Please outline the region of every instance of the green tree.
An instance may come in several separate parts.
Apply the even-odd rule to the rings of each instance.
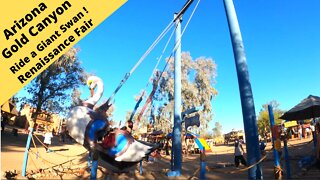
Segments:
[[[222,126],[219,122],[215,122],[215,127],[211,130],[213,130],[213,138],[220,137],[222,134]]]
[[[262,109],[260,110],[257,122],[259,134],[262,136],[263,136],[265,132],[269,132],[270,130],[270,120],[269,116],[268,107],[269,104],[272,105],[274,116],[275,124],[281,124],[282,121],[283,120],[278,118],[283,114],[284,111],[279,109],[279,103],[276,101],[274,100],[266,104],[262,105]]]
[[[30,96],[23,98],[23,101],[30,104],[36,108],[35,117],[43,110],[48,111],[46,112],[64,113],[66,109],[70,107],[72,99],[71,92],[74,88],[75,89],[85,82],[86,78],[86,74],[82,68],[77,56],[78,49],[71,48],[67,53],[63,55],[35,78],[25,89],[26,89]],[[74,91],[75,97],[78,95]]]
[[[181,112],[193,107],[199,106],[203,106],[204,108],[202,111],[198,112],[200,115],[200,120],[201,126],[198,132],[205,133],[208,127],[208,123],[213,119],[213,112],[212,108],[211,103],[212,98],[217,95],[217,90],[212,86],[215,84],[216,70],[217,67],[213,59],[209,58],[201,57],[194,60],[192,58],[188,52],[182,52],[182,67],[181,71],[182,85],[182,108]],[[159,85],[159,89],[155,95],[155,100],[158,101],[157,107],[156,114],[157,123],[161,125],[162,130],[165,129],[169,129],[172,124],[173,116],[174,94],[174,66],[173,59],[166,59],[169,61],[168,70],[164,73]]]

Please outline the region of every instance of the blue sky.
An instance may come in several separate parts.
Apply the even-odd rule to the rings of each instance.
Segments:
[[[281,109],[288,110],[310,94],[320,96],[319,76],[320,58],[320,20],[320,1],[316,0],[270,0],[266,1],[260,0],[250,1],[234,0],[245,49],[257,116],[262,105],[272,100],[278,100]],[[155,39],[173,18],[173,13],[179,11],[184,4],[185,0],[130,0],[125,4],[76,45],[81,49],[79,57],[86,71],[93,73],[102,78],[105,84],[104,99],[108,98],[118,85],[120,81],[124,76],[135,64]],[[229,32],[224,8],[223,1],[202,0],[182,39],[182,51],[189,51],[192,57],[196,58],[202,56],[214,58],[218,68],[215,87],[219,93],[212,103],[215,117],[211,123],[211,128],[217,120],[222,124],[224,133],[233,129],[243,129],[243,124],[238,84]],[[134,95],[138,94],[144,87],[156,62],[156,57],[160,56],[163,47],[166,40],[163,40],[159,45],[137,69],[118,93],[115,98],[116,106],[115,119],[124,121],[127,110],[132,110],[135,104]],[[184,16],[183,28],[197,0],[193,4]],[[83,88],[83,100],[88,96],[87,88]],[[170,53],[168,52],[163,56],[168,57]]]

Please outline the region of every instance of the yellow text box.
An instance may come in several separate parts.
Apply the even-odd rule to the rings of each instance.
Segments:
[[[17,92],[62,55],[66,52],[81,39],[96,27],[105,19],[126,2],[128,0],[75,0],[49,1],[25,0],[23,1],[13,0],[2,2],[0,9],[0,49],[1,53],[0,58],[0,71],[1,75],[0,82],[0,104],[2,104]]]

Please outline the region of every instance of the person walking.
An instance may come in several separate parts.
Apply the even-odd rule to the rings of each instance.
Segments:
[[[49,149],[49,145],[51,145],[51,140],[53,137],[52,130],[50,126],[46,129],[46,131],[44,137],[44,145],[45,145],[44,147],[47,153],[52,152],[53,152],[53,151]]]
[[[298,134],[300,141],[302,138],[302,126],[300,124],[298,127]]]
[[[235,151],[234,153],[235,157],[234,162],[235,160],[235,166],[238,167],[241,161],[241,164],[244,164],[242,165],[247,166],[247,163],[243,155],[244,153],[244,148],[243,150],[242,144],[238,138],[235,141]]]

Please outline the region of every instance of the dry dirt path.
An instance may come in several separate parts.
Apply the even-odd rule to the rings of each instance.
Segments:
[[[83,178],[87,179],[90,175],[86,169],[87,161],[87,154],[85,148],[78,144],[68,141],[64,143],[59,142],[58,137],[54,137],[51,147],[56,152],[46,153],[41,143],[34,138],[36,145],[36,149],[32,142],[30,157],[28,162],[27,171],[30,177],[37,179],[76,179]],[[123,173],[119,174],[110,172],[106,169],[103,161],[99,162],[98,177],[104,179],[108,177],[111,179],[161,179],[198,179],[200,174],[196,172],[200,168],[199,154],[193,154],[183,157],[182,170],[182,176],[175,178],[168,178],[166,175],[170,168],[170,157],[165,156],[152,163],[143,162],[143,175],[139,175],[139,164],[128,173]],[[20,128],[18,137],[13,136],[11,132],[11,128],[7,127],[5,131],[1,136],[1,177],[4,178],[5,172],[8,171],[12,172],[16,171],[17,175],[7,173],[7,177],[11,175],[19,179],[21,178],[21,172],[27,135],[22,133]],[[248,171],[242,171],[233,166],[233,146],[221,145],[213,147],[213,153],[207,154],[206,161],[208,168],[206,174],[207,179],[247,179],[248,175]],[[289,149],[292,177],[295,179],[319,179],[320,175],[319,169],[313,168],[303,174],[301,170],[298,166],[298,161],[302,158],[312,153],[312,143],[307,143],[312,139],[304,139],[302,140],[293,140],[289,141]],[[267,147],[267,158],[261,163],[263,171],[263,175],[264,179],[273,179],[273,157],[270,142]],[[37,137],[43,141],[43,135],[36,133]],[[45,173],[37,173],[38,169],[43,169]],[[284,165],[284,159],[280,162]],[[58,165],[64,162],[66,164]],[[55,166],[54,169],[50,167]]]

